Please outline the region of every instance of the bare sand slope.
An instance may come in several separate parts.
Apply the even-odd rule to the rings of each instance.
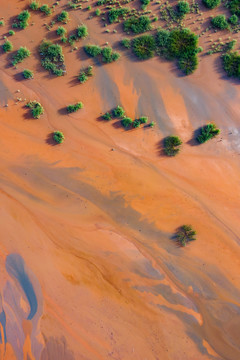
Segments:
[[[172,64],[162,63],[156,59],[140,64],[124,54],[118,63],[102,66],[95,65],[95,76],[82,86],[75,81],[81,66],[93,63],[84,56],[81,46],[88,41],[103,43],[103,37],[94,20],[88,23],[91,38],[84,41],[76,52],[70,52],[70,46],[64,46],[68,75],[61,78],[53,78],[40,67],[36,48],[43,37],[54,38],[54,31],[47,33],[43,26],[46,18],[33,14],[34,25],[18,33],[11,39],[17,49],[21,45],[27,45],[34,54],[16,69],[9,67],[10,56],[1,54],[0,156],[1,160],[0,185],[0,270],[0,359],[73,360],[117,359],[126,360],[197,360],[216,359],[240,360],[240,342],[239,338],[240,310],[239,210],[240,206],[239,129],[239,94],[238,85],[221,78],[221,74],[214,71],[214,61],[203,59],[197,72],[190,77],[180,77]],[[98,117],[118,104],[122,104],[130,117],[147,115],[157,123],[156,127],[124,131],[118,121],[104,122]],[[197,128],[213,119],[222,130],[221,137],[201,146],[196,146],[192,136]],[[177,247],[173,238],[176,228],[185,223],[191,223],[198,233],[198,240],[184,249]],[[173,133],[180,135],[184,142],[182,153],[174,159],[162,156],[162,138]],[[24,102],[16,99],[40,100],[46,112],[39,120],[32,120]],[[4,20],[20,12],[25,2],[14,1],[7,4],[1,1],[2,13]],[[64,131],[66,141],[61,146],[54,146],[50,133],[56,129]],[[77,101],[84,102],[84,109],[73,115],[66,115],[64,107]],[[35,71],[34,81],[22,81],[20,73],[25,67]],[[72,20],[68,27],[73,29],[80,22],[76,13],[71,13]]]

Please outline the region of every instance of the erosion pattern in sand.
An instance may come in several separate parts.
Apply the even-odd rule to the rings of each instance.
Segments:
[[[64,47],[68,75],[61,78],[53,78],[40,67],[36,48],[43,37],[54,38],[53,31],[48,33],[43,25],[46,19],[35,13],[31,18],[35,24],[11,38],[15,48],[26,45],[34,54],[16,69],[9,67],[9,56],[1,54],[0,164],[0,256],[0,358],[6,360],[12,359],[59,360],[119,360],[200,360],[213,359],[240,360],[240,341],[239,334],[240,318],[239,193],[240,189],[239,96],[238,85],[221,78],[221,74],[215,71],[214,61],[203,58],[199,68],[192,77],[178,77],[172,64],[162,63],[157,59],[141,63],[124,56],[117,63],[95,67],[95,76],[84,85],[77,84],[75,78],[82,66],[91,64],[81,50],[83,43],[90,42],[102,44],[110,39],[118,40],[122,37],[117,34],[107,37],[94,19],[88,23],[90,37],[79,45],[79,51],[71,52],[69,46]],[[118,104],[122,104],[130,117],[147,115],[157,123],[156,127],[124,131],[117,121],[105,123],[99,120],[99,116]],[[213,119],[222,130],[221,137],[201,146],[193,146],[192,137],[195,129]],[[185,223],[191,223],[198,232],[198,240],[184,249],[177,247],[172,238],[176,228]],[[163,137],[173,133],[180,135],[184,142],[182,153],[172,160],[161,155],[161,142]],[[6,21],[24,9],[25,1],[1,1],[1,14]],[[39,120],[31,119],[23,101],[16,101],[17,97],[29,100],[40,100],[46,112]],[[60,146],[53,146],[49,134],[55,129],[64,131],[66,141]],[[67,105],[82,100],[85,108],[74,115],[66,115],[62,109]],[[86,12],[72,12],[68,28],[72,29],[87,18]],[[25,67],[35,71],[35,80],[22,81],[19,74]]]

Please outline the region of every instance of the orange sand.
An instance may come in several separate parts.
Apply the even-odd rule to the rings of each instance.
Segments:
[[[33,25],[11,38],[15,48],[26,45],[34,54],[15,69],[9,66],[9,55],[1,54],[1,64],[0,155],[1,159],[0,202],[0,241],[1,284],[0,311],[6,312],[7,338],[0,321],[0,359],[83,360],[111,359],[132,360],[196,360],[217,359],[240,360],[239,326],[240,322],[240,260],[239,238],[240,192],[239,141],[238,133],[240,109],[238,85],[221,78],[221,74],[213,70],[216,57],[203,58],[195,74],[187,78],[177,76],[172,63],[163,63],[158,58],[142,63],[129,60],[124,53],[118,63],[94,67],[94,77],[85,84],[77,84],[74,80],[81,67],[91,64],[92,60],[85,57],[81,49],[83,44],[120,40],[120,34],[104,34],[96,18],[86,22],[88,13],[83,11],[72,12],[68,30],[73,29],[82,21],[88,25],[90,37],[78,44],[79,50],[71,53],[69,45],[64,46],[67,76],[55,79],[40,67],[36,48],[43,37],[53,37],[55,27],[48,34],[43,24],[51,21],[38,14],[32,14]],[[147,115],[158,124],[153,128],[125,131],[115,122],[98,121],[99,116],[118,104],[122,104],[130,117]],[[36,295],[38,306],[33,319],[26,320],[31,307],[18,282],[6,269],[5,262],[9,255],[18,253],[24,261],[24,268]],[[196,128],[214,119],[222,131],[221,136],[202,146],[193,146],[189,143]],[[185,142],[180,156],[170,159],[162,156],[160,143],[163,137],[173,133],[180,135]],[[171,239],[177,227],[185,223],[191,223],[198,233],[198,240],[182,250]],[[24,102],[16,99],[40,100],[46,111],[38,121],[28,118]],[[1,13],[5,21],[22,10],[28,1],[1,1]],[[55,129],[64,131],[66,141],[60,146],[51,146],[47,140],[50,133]],[[64,115],[58,110],[77,101],[84,102],[84,109],[72,115]],[[25,67],[35,72],[34,80],[22,81],[18,75]],[[6,31],[7,25],[0,31],[3,36]],[[60,1],[61,8],[68,1]],[[11,293],[17,300],[13,303]]]

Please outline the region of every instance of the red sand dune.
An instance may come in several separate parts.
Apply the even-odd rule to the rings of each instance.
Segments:
[[[90,36],[79,45],[79,50],[71,53],[69,45],[63,46],[68,76],[54,78],[41,68],[36,49],[43,37],[51,37],[43,25],[47,19],[38,14],[32,14],[33,25],[11,37],[14,47],[27,46],[34,54],[15,69],[9,66],[9,55],[1,54],[0,155],[1,159],[0,194],[0,286],[0,359],[72,360],[76,359],[167,360],[240,359],[239,327],[240,323],[240,258],[239,241],[240,225],[239,108],[240,95],[237,84],[225,79],[214,68],[215,58],[202,58],[198,71],[190,77],[178,77],[172,63],[164,63],[157,59],[141,63],[130,60],[124,53],[118,62],[104,66],[95,66],[93,78],[83,85],[77,84],[74,80],[82,66],[91,64],[93,60],[84,58],[81,48],[87,42],[102,44],[106,41],[116,41],[122,37],[118,34],[104,34],[95,18],[87,22]],[[98,121],[99,115],[121,103],[129,116],[147,115],[158,124],[153,129],[147,128],[125,131],[115,122]],[[191,141],[195,129],[213,119],[222,130],[221,136],[201,146],[192,146]],[[176,246],[172,238],[176,228],[185,223],[191,223],[197,231],[197,241],[183,249]],[[173,133],[180,135],[184,142],[182,152],[175,158],[167,158],[161,155],[161,142],[163,137]],[[17,15],[28,1],[1,1],[1,14],[5,20]],[[39,120],[30,119],[23,99],[40,101],[46,111]],[[88,17],[87,12],[71,12],[71,21],[66,27],[71,30]],[[62,145],[54,147],[48,135],[56,129],[64,132],[66,139]],[[61,109],[78,101],[84,102],[84,109],[72,115],[63,114]],[[21,81],[19,74],[25,67],[34,70],[34,80]]]

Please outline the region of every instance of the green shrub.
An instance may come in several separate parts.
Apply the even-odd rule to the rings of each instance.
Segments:
[[[180,146],[182,143],[181,139],[177,136],[169,136],[165,138],[164,143],[164,150],[166,154],[166,155],[170,156],[174,156],[179,153],[180,149]]]
[[[144,116],[142,116],[137,120],[139,120],[141,124],[146,124],[148,121],[148,117]]]
[[[31,111],[33,118],[39,118],[44,112],[44,110],[41,104],[38,102],[34,100],[35,101],[30,101],[30,102],[26,104],[26,108],[27,107],[31,109]]]
[[[133,128],[139,128],[141,124],[141,123],[139,119],[135,119],[132,124]]]
[[[72,113],[78,111],[78,110],[83,108],[83,106],[82,102],[78,102],[78,103],[72,105],[68,105],[67,107],[67,111],[68,113]]]
[[[121,40],[121,45],[126,48],[129,49],[131,48],[131,40],[130,40],[126,38],[125,38]]]
[[[98,9],[96,9],[95,14],[96,16],[100,16],[101,15],[101,11],[98,7]]]
[[[201,128],[201,133],[197,138],[197,139],[199,143],[203,143],[213,138],[219,134],[220,132],[220,131],[216,126],[214,123],[210,123],[205,126]]]
[[[23,61],[23,60],[31,55],[31,52],[25,47],[20,47],[16,54],[13,57],[12,63],[14,66],[19,63]]]
[[[197,53],[198,40],[198,36],[193,33],[188,29],[175,29],[170,32],[169,38],[169,42],[168,46],[169,54],[172,58],[190,57]]]
[[[64,36],[67,32],[67,31],[63,26],[59,26],[56,31],[57,35],[62,36]]]
[[[232,25],[236,25],[238,22],[238,16],[235,14],[233,14],[228,20]]]
[[[82,37],[82,39],[87,37],[88,35],[88,31],[87,26],[83,25],[79,26],[78,25],[77,32],[77,38],[81,39]]]
[[[4,26],[5,24],[4,20],[1,20],[0,22],[0,26]]]
[[[91,44],[84,46],[84,49],[87,54],[88,55],[92,57],[95,57],[101,54],[102,50],[100,46],[94,45],[89,45]]]
[[[11,36],[15,35],[15,32],[13,30],[9,30],[9,36]]]
[[[42,12],[46,15],[50,15],[51,14],[51,10],[49,6],[46,4],[45,4],[40,7],[40,11]]]
[[[108,18],[110,23],[112,23],[117,22],[119,18],[124,16],[129,13],[130,9],[126,8],[112,8],[108,13]]]
[[[179,1],[177,6],[178,12],[181,17],[183,17],[190,12],[190,7],[188,2],[184,0],[180,0],[182,1]]]
[[[126,117],[122,119],[121,122],[122,126],[127,129],[128,128],[132,125],[133,121],[131,118],[127,117]]]
[[[108,47],[104,47],[101,52],[102,54],[102,61],[105,63],[110,63],[114,61],[116,61],[120,58],[120,54],[118,52],[114,52],[112,48],[109,45]]]
[[[198,59],[196,55],[193,55],[189,57],[181,57],[179,60],[179,68],[187,75],[191,74],[192,73],[197,69],[198,65]]]
[[[54,131],[53,133],[53,137],[54,141],[58,143],[59,144],[63,143],[63,142],[65,138],[63,133],[59,131]]]
[[[151,35],[144,35],[133,39],[132,42],[132,48],[133,52],[139,59],[144,60],[148,59],[154,56],[154,53],[156,46],[154,37]]]
[[[57,19],[57,21],[62,22],[66,24],[69,20],[69,13],[66,11],[62,11],[59,15]]]
[[[222,0],[202,0],[203,3],[207,8],[212,9],[220,5],[221,1]]]
[[[155,126],[155,122],[152,121],[149,125],[150,128],[151,126],[151,128]]]
[[[30,14],[28,10],[25,10],[23,11],[18,15],[17,20],[12,26],[13,28],[17,28],[24,29],[29,25],[28,23],[29,17],[30,19]]]
[[[13,44],[8,40],[6,40],[2,46],[3,51],[5,52],[9,52],[13,50]]]
[[[226,42],[225,50],[226,52],[234,49],[235,46],[237,42],[234,38],[233,40],[228,42],[227,44]]]
[[[85,83],[88,79],[89,77],[93,76],[93,68],[92,66],[88,66],[87,68],[81,71],[78,77],[79,82],[81,83]]]
[[[119,118],[123,117],[125,115],[125,111],[122,107],[118,105],[116,108],[114,108],[112,112],[114,117]]]
[[[229,77],[233,76],[234,77],[240,78],[240,55],[236,52],[230,52],[228,53],[223,55],[223,67]]]
[[[225,15],[217,15],[216,17],[212,18],[211,23],[213,27],[219,29],[223,30],[229,28],[228,22],[227,21]]]
[[[142,33],[147,31],[151,30],[151,21],[149,17],[144,15],[137,17],[133,16],[126,20],[123,25],[124,27],[124,31],[127,32],[132,32],[136,34]]]
[[[232,14],[240,15],[240,0],[229,0],[227,4],[227,5],[229,9]]]
[[[25,79],[32,79],[34,76],[33,71],[26,69],[25,68],[22,74]]]
[[[169,51],[169,47],[170,31],[162,29],[159,29],[156,35],[156,51],[159,56],[160,54],[160,56],[168,59],[172,57],[170,56]]]
[[[39,2],[35,1],[33,1],[29,4],[29,8],[32,10],[38,10],[40,6]]]
[[[147,5],[148,6],[150,2],[150,0],[141,0],[142,6],[141,7],[143,10],[146,9]]]
[[[62,47],[58,44],[54,44],[50,41],[44,40],[39,47],[39,51],[41,58],[41,65],[47,70],[53,74],[57,76],[62,76],[64,72],[63,69],[65,65],[64,64],[64,56],[62,52]]]
[[[111,114],[108,112],[106,113],[101,117],[105,120],[110,121],[112,118]]]
[[[191,225],[183,225],[178,231],[176,236],[177,238],[178,243],[182,246],[186,246],[186,245],[188,242],[196,240],[196,231],[194,230],[193,229]]]

